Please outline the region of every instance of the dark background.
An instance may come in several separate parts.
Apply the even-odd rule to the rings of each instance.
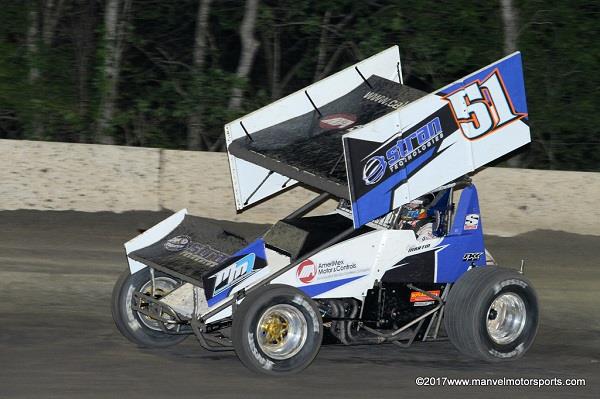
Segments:
[[[393,45],[400,45],[406,84],[425,90],[437,89],[517,49],[523,53],[533,143],[503,165],[531,168],[600,171],[600,146],[598,110],[599,78],[598,2],[543,0],[474,2],[470,1],[376,0],[284,0],[280,1],[186,0],[0,0],[0,138],[60,141],[219,151],[224,150],[223,125],[231,120]]]

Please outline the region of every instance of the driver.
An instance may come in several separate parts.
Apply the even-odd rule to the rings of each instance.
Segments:
[[[432,201],[431,195],[425,195],[427,196],[420,197],[402,206],[400,210],[400,229],[405,230],[411,230],[415,232],[418,241],[423,241],[435,238],[433,231],[433,227],[434,217],[429,215],[428,216],[427,207]]]

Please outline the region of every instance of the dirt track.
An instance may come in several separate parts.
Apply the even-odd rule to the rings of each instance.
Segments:
[[[464,358],[447,342],[420,344],[404,350],[390,345],[352,347],[324,346],[314,364],[300,375],[276,379],[257,376],[245,370],[233,353],[215,354],[202,350],[193,338],[174,348],[163,350],[146,350],[137,348],[119,334],[113,324],[110,313],[110,296],[113,284],[125,267],[122,243],[137,234],[137,229],[147,227],[167,216],[161,213],[133,212],[124,214],[22,211],[0,212],[0,398],[23,398],[194,397],[198,398],[261,397],[373,397],[414,398],[428,395],[490,397],[522,396],[531,397],[600,397],[600,311],[597,305],[600,267],[594,254],[600,246],[600,238],[540,230],[511,238],[487,237],[486,243],[500,264],[517,267],[521,258],[526,258],[526,272],[537,288],[542,308],[541,323],[537,341],[526,357],[516,362],[490,365]],[[512,388],[488,387],[417,387],[414,380],[417,376],[476,378],[587,378],[587,387]],[[263,227],[248,225],[237,227],[250,235],[259,233]]]

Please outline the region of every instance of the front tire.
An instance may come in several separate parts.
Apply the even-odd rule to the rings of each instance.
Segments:
[[[154,348],[171,346],[179,343],[186,339],[187,335],[170,334],[163,332],[158,323],[160,322],[133,310],[132,306],[134,302],[133,295],[135,291],[148,293],[151,286],[151,276],[148,267],[132,274],[127,269],[115,284],[112,295],[112,314],[114,322],[121,334],[132,342],[142,347]],[[180,285],[177,280],[163,273],[155,272],[155,297],[159,298],[166,295]]]
[[[304,369],[313,361],[319,350],[322,342],[323,332],[322,320],[317,307],[314,302],[298,289],[290,286],[274,284],[262,287],[245,298],[233,315],[232,338],[236,354],[245,366],[253,371],[270,375],[279,375],[296,373]]]
[[[449,339],[461,353],[482,360],[493,362],[511,360],[521,357],[531,347],[537,332],[539,311],[537,297],[530,281],[515,270],[491,266],[473,268],[466,272],[451,289],[447,298],[444,322]]]

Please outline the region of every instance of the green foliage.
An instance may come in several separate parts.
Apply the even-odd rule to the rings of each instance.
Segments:
[[[117,144],[185,149],[187,145],[187,124],[191,115],[200,113],[206,143],[217,142],[225,122],[312,83],[316,76],[329,74],[395,44],[401,47],[405,83],[427,90],[438,88],[503,56],[503,31],[499,2],[393,0],[328,0],[261,0],[255,36],[260,43],[249,79],[238,79],[235,74],[240,51],[239,27],[244,13],[243,3],[237,0],[212,1],[205,66],[199,70],[193,67],[192,58],[198,0],[163,1],[159,0],[134,0],[122,61],[118,97],[113,124]],[[39,2],[7,2],[0,14],[0,138],[38,139],[88,142],[93,140],[103,82],[102,67],[105,54],[101,43],[103,2],[98,0],[69,0],[61,17],[51,45],[46,48],[39,37],[36,42],[38,53],[32,56],[27,46],[31,7]],[[597,37],[600,6],[590,1],[522,0],[516,4],[519,15],[519,49],[523,52],[531,125],[534,141],[527,151],[527,167],[600,170],[600,139],[597,129],[600,123],[596,109],[600,87],[597,69],[600,53]],[[91,59],[85,65],[81,63],[81,31],[88,22],[93,25],[93,34],[87,45],[91,50]],[[244,98],[241,111],[232,111],[227,107],[233,87],[243,88]],[[85,3],[96,12],[81,24]],[[324,65],[316,65],[320,49],[325,51]],[[31,79],[32,69],[39,73],[38,79]],[[274,62],[278,50],[281,64]]]
[[[598,41],[598,19],[600,15],[600,4],[586,1],[573,1],[569,2],[530,0],[522,2],[522,28],[520,44],[525,62],[525,73],[532,131],[538,141],[532,151],[537,166],[558,169],[600,170],[600,138],[598,130],[600,118],[597,108],[600,91],[600,81],[597,69],[600,64],[600,45]]]

